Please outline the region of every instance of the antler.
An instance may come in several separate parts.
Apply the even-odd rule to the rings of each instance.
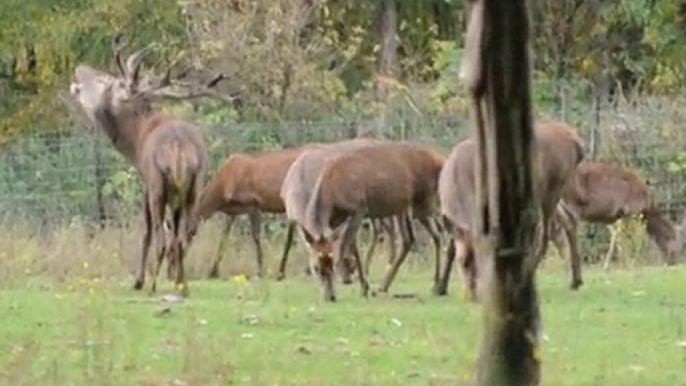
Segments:
[[[152,52],[153,48],[157,46],[157,43],[152,43],[128,56],[125,63],[121,56],[126,43],[123,39],[123,35],[120,33],[115,36],[112,45],[116,63],[122,76],[127,80],[129,84],[135,91],[138,97],[155,97],[178,100],[187,99],[192,99],[202,97],[210,97],[222,100],[226,102],[231,102],[235,99],[230,96],[222,95],[212,90],[219,83],[226,78],[223,74],[219,74],[210,79],[205,85],[182,81],[180,79],[185,77],[189,69],[185,69],[179,77],[175,80],[171,78],[171,69],[178,60],[174,60],[165,73],[155,85],[151,87],[140,85],[140,75],[142,62],[144,58]]]
[[[129,81],[131,85],[137,86],[140,80],[140,68],[143,60],[152,50],[156,45],[154,42],[130,55],[125,62],[121,56],[126,45],[122,33],[118,33],[114,38],[112,43],[112,47],[115,58],[115,60],[122,77]]]
[[[137,51],[128,57],[126,62],[126,66],[129,76],[128,78],[132,85],[138,85],[140,78],[140,68],[143,60],[146,56],[150,54],[153,48],[157,44],[152,43]]]
[[[112,45],[116,63],[121,74],[124,78],[128,77],[124,63],[121,55],[126,43],[123,39],[123,33],[119,33],[114,37]]]
[[[193,99],[203,97],[209,97],[221,100],[228,103],[233,102],[234,98],[230,96],[223,95],[213,90],[222,80],[227,79],[225,75],[220,73],[216,75],[203,85],[191,82],[176,80],[172,79],[170,69],[163,76],[156,87],[146,90],[140,90],[139,93],[143,96],[148,96],[176,100]]]

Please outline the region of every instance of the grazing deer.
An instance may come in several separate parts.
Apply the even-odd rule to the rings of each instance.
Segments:
[[[358,148],[372,146],[383,142],[379,140],[366,138],[355,138],[334,143],[324,144],[317,148],[309,149],[302,153],[292,164],[285,178],[281,188],[280,195],[284,203],[288,220],[292,223],[297,224],[300,236],[311,249],[312,245],[312,240],[303,228],[306,209],[318,177],[325,163],[331,158]],[[338,268],[344,283],[350,283],[353,267],[348,258],[349,252],[358,253],[354,245],[351,251],[347,251],[340,256]],[[278,270],[283,273],[287,264],[287,256],[283,256]],[[376,238],[371,241],[375,243]]]
[[[121,55],[124,45],[119,35],[114,41],[114,55],[120,74],[114,76],[83,64],[76,67],[70,91],[92,121],[101,127],[119,152],[136,167],[145,184],[144,209],[146,228],[143,240],[142,253],[133,288],[140,290],[144,285],[147,260],[151,244],[155,246],[156,261],[150,292],[155,292],[158,273],[167,248],[163,223],[167,206],[172,210],[172,238],[170,254],[176,259],[176,288],[184,296],[189,293],[184,276],[183,260],[196,226],[195,216],[197,195],[202,185],[208,162],[203,138],[192,124],[157,111],[151,106],[154,100],[163,98],[182,99],[206,95],[215,95],[210,88],[218,82],[218,77],[206,86],[195,85],[171,79],[169,71],[157,82],[141,77],[141,66],[143,58],[151,51],[149,46],[129,56],[125,62]],[[178,89],[188,89],[184,94]]]
[[[224,229],[214,262],[208,276],[213,279],[219,276],[219,266],[228,236],[236,216],[247,213],[250,220],[252,237],[257,255],[257,274],[260,278],[263,273],[263,253],[260,240],[261,222],[261,213],[285,213],[285,207],[279,192],[288,171],[293,162],[305,149],[314,147],[315,145],[303,146],[269,151],[253,154],[234,154],[230,156],[200,194],[198,209],[199,221],[203,221],[211,217],[215,212],[220,211],[229,216]],[[295,225],[289,221],[286,242],[281,260],[286,260],[292,244]],[[285,267],[278,272],[277,280],[285,278]]]
[[[436,248],[436,263],[435,286],[440,275],[440,239],[430,219],[437,209],[436,193],[438,176],[444,161],[443,155],[426,146],[414,143],[396,142],[363,147],[345,152],[328,160],[319,175],[304,215],[303,226],[317,255],[316,267],[321,281],[325,301],[334,301],[336,297],[333,287],[333,265],[334,261],[333,242],[338,240],[340,251],[350,247],[363,217],[379,218],[400,216],[399,231],[402,242],[401,250],[389,268],[379,289],[380,292],[387,292],[399,268],[405,259],[414,240],[408,212],[418,219],[430,232]],[[363,295],[367,296],[368,284],[359,256],[355,256]]]
[[[655,241],[665,261],[670,265],[675,264],[678,240],[676,228],[670,221],[663,217],[650,198],[649,189],[634,172],[626,168],[598,162],[585,161],[579,165],[564,188],[557,217],[560,227],[555,229],[563,232],[570,249],[570,258],[576,266],[581,267],[581,257],[578,251],[577,228],[580,220],[611,225],[625,218],[638,215],[645,223],[647,233]],[[606,255],[604,269],[608,268],[611,259],[615,252],[617,233],[613,231],[609,249]],[[572,284],[572,288],[578,288],[582,283],[580,269],[577,277]],[[558,236],[553,239],[559,251],[563,250]]]
[[[460,262],[468,297],[473,301],[477,301],[477,262],[474,255],[473,235],[473,222],[475,218],[475,147],[472,139],[467,139],[457,144],[448,158],[439,178],[439,194],[442,214],[446,228],[452,233],[454,246],[449,246],[445,265],[437,292],[441,295],[446,295],[453,262],[457,253],[460,252]],[[542,122],[535,125],[535,134],[537,138],[536,156],[534,158],[534,169],[536,173],[535,185],[540,205],[539,209],[542,215],[537,256],[538,262],[546,254],[550,224],[564,185],[583,157],[582,141],[573,128],[559,122]],[[575,273],[578,267],[572,269]]]

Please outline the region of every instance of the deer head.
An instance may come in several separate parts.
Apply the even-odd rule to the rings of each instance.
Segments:
[[[152,112],[151,102],[161,99],[188,99],[206,96],[228,101],[232,99],[214,92],[211,88],[225,78],[221,74],[213,78],[204,86],[171,78],[171,68],[162,76],[143,75],[141,68],[143,61],[152,51],[156,44],[151,44],[123,59],[124,44],[120,34],[113,41],[114,57],[119,73],[114,75],[98,70],[86,64],[80,64],[75,68],[73,81],[70,87],[70,92],[83,108],[90,119],[101,126],[120,151],[135,160],[135,144],[138,134],[136,130],[137,120],[146,116]]]
[[[82,106],[90,118],[97,121],[103,118],[101,114],[109,114],[116,117],[132,108],[149,109],[149,103],[140,103],[148,90],[153,88],[148,78],[142,86],[140,72],[142,61],[151,51],[153,45],[148,46],[130,55],[125,62],[122,57],[122,53],[124,45],[120,35],[115,38],[113,46],[115,59],[120,73],[116,75],[112,75],[80,63],[75,69],[73,82],[70,87],[70,92]],[[138,104],[131,103],[138,99]]]

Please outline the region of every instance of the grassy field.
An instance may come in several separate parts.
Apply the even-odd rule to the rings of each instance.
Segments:
[[[0,385],[467,385],[477,353],[480,316],[479,308],[462,300],[459,283],[455,282],[451,296],[440,298],[429,296],[430,265],[415,257],[400,273],[391,292],[418,294],[412,299],[378,298],[360,299],[356,286],[339,286],[339,303],[327,304],[320,302],[316,283],[294,272],[287,281],[246,281],[233,270],[223,281],[191,281],[191,298],[171,305],[130,289],[131,281],[111,252],[116,244],[125,250],[136,250],[135,235],[97,236],[86,244],[82,234],[66,232],[50,240],[0,239],[0,316]],[[552,257],[538,274],[545,338],[541,349],[544,385],[606,386],[611,385],[686,386],[686,268],[626,268],[609,273],[587,267],[585,285],[578,294],[567,290],[567,271]],[[380,258],[373,279],[378,283],[382,269]],[[277,254],[279,242],[268,245],[271,256]],[[162,294],[172,289],[166,279],[162,281]],[[197,248],[214,248],[213,241]],[[245,261],[252,263],[248,245]],[[196,249],[194,259],[201,262]]]

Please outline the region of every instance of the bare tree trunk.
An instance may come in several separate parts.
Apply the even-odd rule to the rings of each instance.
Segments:
[[[379,7],[379,17],[381,48],[380,47],[379,68],[375,84],[376,90],[376,99],[384,105],[393,92],[396,74],[398,42],[396,38],[397,32],[397,5],[396,0],[381,0]],[[389,125],[387,112],[383,108],[376,119],[376,127],[377,133],[381,133],[385,131]]]
[[[379,73],[380,77],[377,83],[377,90],[379,99],[385,98],[389,91],[389,81],[394,78],[396,74],[397,56],[398,42],[396,38],[397,32],[397,7],[396,0],[382,0],[381,7],[381,44],[379,68]]]
[[[480,386],[526,386],[539,384],[540,366],[536,355],[539,318],[539,310],[535,282],[535,260],[533,243],[538,214],[534,197],[532,155],[535,148],[531,109],[529,47],[529,18],[526,0],[475,0],[470,3],[466,45],[467,58],[461,73],[468,85],[473,99],[474,134],[477,147],[476,173],[477,225],[477,239],[476,248],[484,321],[480,356],[476,368],[476,383]]]

